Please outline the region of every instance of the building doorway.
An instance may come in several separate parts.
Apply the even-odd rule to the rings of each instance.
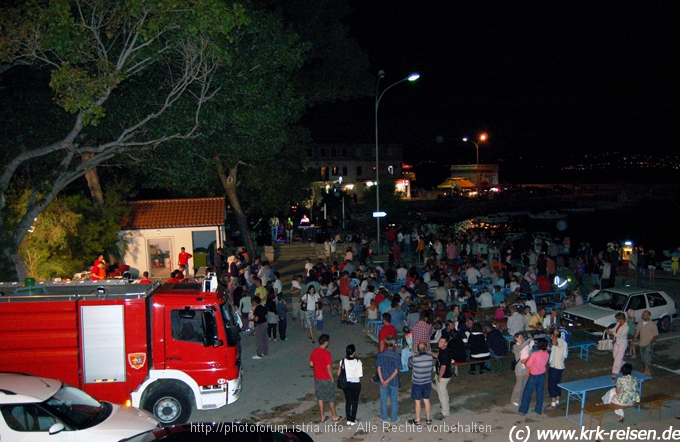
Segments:
[[[170,278],[170,275],[176,265],[174,261],[173,238],[169,237],[165,238],[159,238],[147,239],[147,245],[149,260],[150,277],[155,278]]]

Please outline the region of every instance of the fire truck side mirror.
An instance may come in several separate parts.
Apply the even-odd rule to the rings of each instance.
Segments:
[[[205,347],[210,347],[208,346],[217,347],[223,345],[223,341],[218,338],[218,332],[214,314],[213,310],[206,310],[202,316],[202,323],[204,334],[203,343]]]

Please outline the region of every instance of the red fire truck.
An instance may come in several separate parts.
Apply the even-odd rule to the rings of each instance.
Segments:
[[[187,422],[194,405],[199,410],[217,408],[237,401],[241,390],[241,350],[238,320],[230,299],[218,285],[213,274],[200,282],[156,285],[128,284],[99,285],[88,283],[53,284],[44,286],[44,294],[0,296],[0,315],[3,319],[0,329],[0,371],[24,372],[60,380],[78,387],[99,399],[117,403],[125,403],[151,411],[163,425]]]

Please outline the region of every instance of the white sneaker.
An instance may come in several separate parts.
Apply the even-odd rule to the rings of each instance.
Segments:
[[[552,401],[554,402],[551,402],[550,406],[553,408],[557,407],[556,406],[556,402]]]
[[[255,355],[251,357],[253,358],[251,359],[254,359],[259,360],[263,358],[257,355]]]
[[[511,402],[512,405],[519,407],[520,404],[516,402]]]

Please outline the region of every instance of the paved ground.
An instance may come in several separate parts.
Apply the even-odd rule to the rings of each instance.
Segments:
[[[473,377],[463,372],[449,384],[453,414],[444,421],[435,421],[432,427],[417,428],[405,425],[406,420],[413,418],[413,402],[410,398],[410,375],[402,374],[402,387],[400,391],[400,427],[384,426],[379,416],[379,389],[367,380],[374,372],[376,346],[360,325],[341,325],[337,316],[331,319],[326,311],[324,331],[331,336],[330,349],[335,362],[342,358],[346,344],[354,343],[365,370],[358,416],[361,425],[356,427],[337,426],[319,423],[319,414],[313,390],[313,375],[308,363],[309,354],[314,347],[302,333],[299,323],[292,325],[289,318],[289,341],[270,344],[271,356],[260,361],[251,359],[254,352],[254,337],[243,334],[244,383],[241,398],[234,404],[212,411],[194,411],[191,421],[246,421],[294,426],[303,429],[319,441],[343,440],[364,441],[450,440],[473,441],[538,441],[536,429],[561,429],[582,431],[579,426],[565,419],[565,396],[557,410],[546,409],[542,415],[530,414],[521,417],[508,401],[514,382],[514,374],[507,363],[503,374],[489,373]],[[667,392],[676,399],[666,404],[661,422],[651,421],[646,410],[639,414],[632,410],[627,411],[625,425],[619,424],[612,413],[605,416],[604,430],[631,429],[659,429],[659,437],[672,426],[680,429],[680,422],[674,418],[680,415],[680,394],[677,386],[680,380],[680,323],[676,320],[670,333],[663,334],[656,347],[657,365],[653,370],[653,379],[644,384],[644,393]],[[605,375],[611,371],[611,353],[592,351],[588,362],[569,355],[563,381]],[[670,292],[678,302],[680,279],[660,278],[653,286]],[[303,263],[280,263],[276,266],[287,282],[293,273],[302,271]],[[345,416],[344,398],[340,390],[336,390],[339,415]],[[520,433],[509,434],[514,427],[515,431],[528,428],[532,432],[528,440]],[[609,440],[612,435],[608,433],[580,440]],[[588,404],[598,401],[600,394],[590,394]],[[438,398],[432,392],[433,409],[438,411]],[[578,419],[575,407],[570,410],[570,417]],[[631,432],[622,440],[635,440]],[[632,361],[638,370],[641,362],[637,359]],[[640,282],[640,286],[652,286],[647,282]],[[566,440],[563,436],[549,440]]]

